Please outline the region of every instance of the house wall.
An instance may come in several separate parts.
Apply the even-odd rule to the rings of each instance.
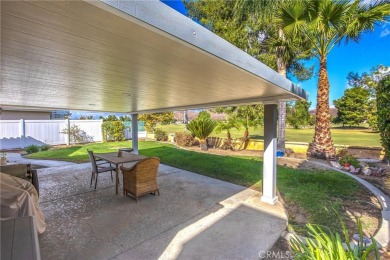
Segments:
[[[42,112],[43,111],[17,111],[4,110],[0,111],[0,120],[18,120],[22,119],[29,120],[50,120],[50,112],[46,111]]]

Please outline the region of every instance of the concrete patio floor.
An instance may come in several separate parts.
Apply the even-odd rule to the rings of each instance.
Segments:
[[[271,248],[287,225],[287,216],[281,204],[271,206],[260,202],[260,193],[240,186],[164,165],[160,165],[158,180],[161,196],[147,195],[140,198],[138,204],[131,197],[123,196],[120,188],[120,195],[115,195],[115,187],[108,172],[99,176],[98,188],[96,191],[90,187],[90,163],[40,169],[38,172],[40,180],[40,206],[46,218],[47,229],[39,238],[42,259],[218,259],[257,259],[260,252]]]

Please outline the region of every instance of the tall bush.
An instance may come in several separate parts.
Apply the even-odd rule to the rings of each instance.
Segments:
[[[158,141],[168,141],[168,136],[166,132],[159,128],[156,128],[154,132],[155,136],[155,139]]]
[[[151,133],[155,133],[156,127],[158,123],[164,124],[168,124],[171,123],[174,118],[174,116],[173,112],[163,112],[161,113],[143,114],[139,115],[138,119],[145,122],[145,128],[147,132]]]
[[[200,140],[200,148],[203,150],[207,150],[207,144],[206,139],[213,131],[217,124],[211,117],[210,114],[204,111],[199,114],[197,118],[193,120],[187,125],[187,129],[195,136]]]
[[[194,137],[191,133],[183,132],[175,132],[175,140],[178,145],[181,146],[191,147],[194,143]]]
[[[124,132],[124,125],[122,121],[106,121],[102,123],[102,130],[103,140],[104,142],[111,141],[121,141],[125,139]]]
[[[377,87],[376,99],[377,101],[378,125],[382,145],[385,150],[385,156],[384,160],[388,162],[390,161],[390,75],[385,76],[379,83]]]

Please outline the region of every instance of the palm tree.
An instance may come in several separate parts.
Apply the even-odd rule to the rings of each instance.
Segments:
[[[208,150],[207,143],[207,138],[213,131],[217,124],[216,120],[211,119],[210,114],[206,113],[208,112],[202,111],[204,112],[199,113],[198,117],[194,119],[187,124],[187,129],[191,132],[193,136],[197,137],[199,139],[200,145],[201,150],[207,151]]]
[[[286,1],[278,13],[278,17],[283,26],[283,30],[288,37],[295,35],[311,43],[311,49],[320,62],[319,72],[316,113],[316,122],[314,138],[308,150],[308,155],[318,158],[331,158],[335,156],[335,151],[332,140],[330,131],[329,108],[329,83],[327,71],[327,57],[331,50],[338,44],[345,40],[346,43],[351,40],[355,42],[359,41],[363,32],[369,31],[373,31],[376,23],[384,21],[389,18],[390,10],[390,4],[386,1],[378,1],[372,4],[358,0],[353,1],[325,0],[312,0],[302,1]]]
[[[287,78],[287,71],[288,69],[296,75],[298,79],[305,80],[311,77],[311,71],[305,68],[298,60],[307,59],[311,54],[301,50],[308,49],[298,44],[305,45],[305,41],[298,41],[293,37],[287,38],[282,28],[282,24],[278,24],[275,15],[284,3],[280,0],[275,0],[271,1],[267,0],[237,0],[235,7],[237,19],[242,19],[243,16],[249,16],[249,18],[255,21],[254,23],[260,26],[260,31],[266,36],[263,41],[263,44],[267,47],[266,49],[267,53],[272,52],[276,57],[276,69],[279,74]],[[286,110],[286,102],[280,100],[279,104],[278,127],[278,136],[277,141],[278,150],[284,151],[285,147]]]
[[[234,112],[233,116],[236,117],[238,122],[244,127],[245,131],[244,130],[243,140],[246,141],[249,139],[249,128],[251,127],[255,128],[259,126],[263,125],[263,117],[264,109],[263,105],[245,105],[243,106],[237,106],[235,111]]]
[[[220,121],[219,120],[215,129],[215,132],[218,133],[223,132],[221,131],[226,131],[227,135],[227,137],[226,141],[223,146],[223,148],[232,150],[233,149],[232,144],[232,140],[230,130],[234,128],[238,130],[240,129],[240,125],[236,118],[232,116],[229,116],[228,120]]]

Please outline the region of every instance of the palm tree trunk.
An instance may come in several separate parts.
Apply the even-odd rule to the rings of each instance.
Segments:
[[[320,63],[320,71],[319,75],[317,96],[316,117],[316,121],[314,138],[313,143],[310,144],[308,151],[308,155],[317,158],[325,159],[329,159],[334,157],[336,153],[334,148],[330,130],[329,97],[329,83],[326,65],[327,65],[326,58],[321,58]]]
[[[277,150],[280,151],[284,151],[285,149],[285,138],[286,118],[286,102],[280,100],[279,105],[278,125],[277,138]]]
[[[286,150],[285,149],[285,139],[286,117],[286,102],[280,100],[279,105],[278,123],[277,140],[277,150],[282,151]],[[287,76],[286,64],[282,56],[283,50],[284,52],[283,47],[279,47],[277,51],[277,69],[279,74],[285,77]],[[285,36],[282,29],[279,29],[279,37],[283,39],[285,38]]]
[[[184,112],[183,110],[183,122],[186,126],[188,123],[188,113],[186,109]]]

